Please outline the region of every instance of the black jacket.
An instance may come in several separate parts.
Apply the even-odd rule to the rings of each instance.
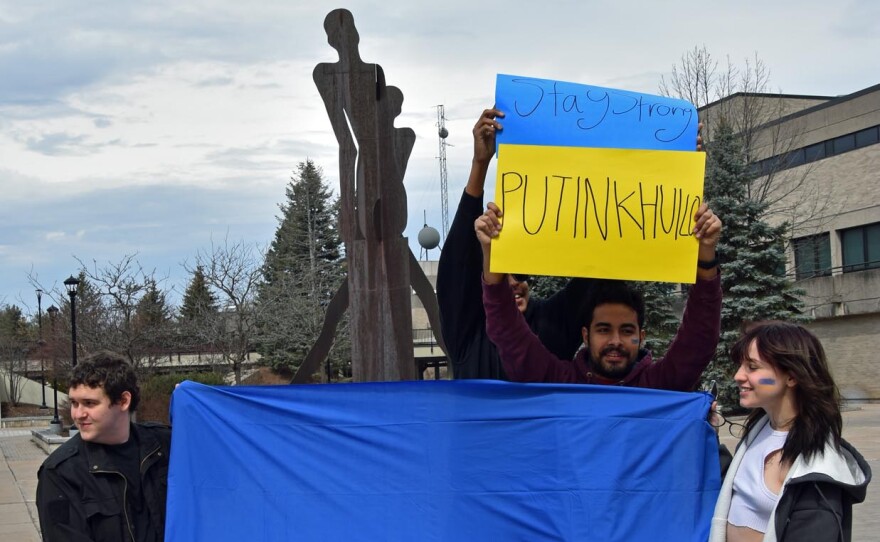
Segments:
[[[36,501],[44,542],[114,542],[164,539],[164,530],[168,464],[170,450],[171,428],[165,425],[149,423],[145,424],[132,424],[131,429],[139,444],[139,458],[141,483],[145,504],[140,513],[149,515],[149,529],[145,532],[134,533],[134,526],[140,522],[131,516],[134,512],[126,501],[128,482],[117,466],[111,464],[103,445],[85,442],[77,434],[49,456],[39,469]]]
[[[857,484],[844,483],[827,474],[812,472],[792,479],[788,482],[777,506],[775,517],[777,541],[797,541],[801,540],[847,542],[852,541],[852,504],[863,502],[866,498],[867,486],[871,479],[871,469],[861,454],[846,441],[842,440],[840,449],[861,469],[866,480]]]
[[[494,344],[489,339],[486,333],[481,281],[482,271],[482,252],[474,230],[474,222],[483,212],[483,198],[470,196],[464,191],[442,250],[438,266],[437,291],[442,333],[447,349],[454,379],[482,378],[507,380]],[[545,346],[559,359],[571,360],[582,342],[581,330],[585,322],[584,303],[594,281],[587,279],[571,279],[563,289],[547,299],[530,298],[525,315],[526,321]]]

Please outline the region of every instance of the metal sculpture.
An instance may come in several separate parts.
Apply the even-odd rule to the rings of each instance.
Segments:
[[[329,353],[336,329],[347,309],[350,315],[353,380],[359,381],[407,380],[416,378],[412,339],[411,289],[415,290],[426,309],[431,327],[443,350],[436,295],[402,234],[407,222],[406,192],[403,183],[406,166],[415,141],[415,133],[410,128],[394,128],[394,121],[401,111],[403,95],[398,88],[386,85],[383,71],[380,65],[362,62],[358,50],[359,38],[351,12],[338,8],[327,15],[324,24],[329,43],[339,54],[339,62],[318,64],[312,75],[323,100],[339,145],[340,207],[340,231],[345,245],[348,277],[329,304],[320,336],[292,381],[296,383],[306,382]]]

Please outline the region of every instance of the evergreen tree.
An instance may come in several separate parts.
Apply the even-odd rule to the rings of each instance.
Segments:
[[[136,306],[135,313],[139,325],[157,328],[165,325],[171,321],[171,308],[168,306],[165,293],[160,290],[154,280],[150,280],[146,285],[145,292],[139,300]]]
[[[217,297],[208,284],[203,265],[196,265],[192,272],[191,278],[185,291],[179,313],[177,346],[184,349],[199,348],[208,343],[213,342],[212,338],[219,308]]]
[[[28,323],[20,308],[15,305],[9,305],[0,310],[0,366],[6,374],[5,378],[0,378],[0,385],[5,386],[4,393],[13,405],[17,405],[20,398],[24,380],[23,374],[27,371],[26,361],[28,350],[34,346],[34,342],[29,335]]]
[[[185,291],[180,311],[180,320],[183,322],[191,322],[196,321],[216,312],[218,309],[218,303],[215,295],[208,286],[202,266],[196,266],[189,283]]]
[[[27,322],[20,308],[15,305],[6,305],[0,312],[0,341],[5,345],[14,343],[20,346],[24,345],[27,338]]]
[[[297,165],[297,171],[286,189],[287,202],[279,205],[282,215],[278,218],[279,226],[266,257],[264,268],[264,281],[270,287],[283,283],[286,278],[301,275],[301,282],[311,294],[319,294],[328,279],[335,283],[339,276],[339,266],[341,241],[336,226],[337,218],[331,190],[323,178],[322,171],[310,159]]]
[[[171,336],[172,310],[168,303],[164,292],[159,289],[155,280],[149,279],[146,284],[144,293],[136,304],[133,331],[131,335],[133,350],[138,352],[144,359],[140,361],[149,367],[153,366],[160,358],[168,355],[168,347],[171,343]]]
[[[286,368],[295,371],[311,348],[321,329],[325,308],[343,280],[341,240],[337,228],[338,207],[320,169],[310,159],[298,164],[297,169],[286,189],[286,202],[280,205],[279,225],[263,266],[263,282],[259,290],[260,320],[259,351],[268,363],[277,369]],[[337,337],[337,344],[331,354],[331,365],[339,366],[348,361],[342,359],[340,347],[344,349],[345,337]],[[347,333],[347,328],[339,332]]]
[[[736,368],[729,358],[730,348],[740,335],[742,328],[750,322],[769,319],[797,321],[805,319],[800,315],[801,304],[797,297],[799,293],[785,275],[785,260],[784,247],[788,229],[787,223],[773,226],[766,222],[767,204],[749,197],[750,177],[741,142],[729,125],[721,120],[712,143],[707,149],[706,198],[713,210],[723,220],[724,228],[717,249],[718,257],[722,265],[723,304],[721,337],[715,359],[703,376],[704,383],[715,380],[719,388],[720,401],[726,408],[738,405],[733,378]]]
[[[530,297],[545,299],[553,295],[564,288],[569,279],[563,277],[532,275],[529,277]]]
[[[673,310],[676,304],[680,305],[681,297],[676,293],[676,289],[673,284],[660,282],[630,282],[631,286],[636,290],[642,293],[645,303],[645,323],[644,328],[646,332],[645,348],[650,349],[655,359],[664,356],[667,349],[678,328],[681,320],[679,311]]]

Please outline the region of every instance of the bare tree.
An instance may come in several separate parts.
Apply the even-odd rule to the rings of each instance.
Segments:
[[[719,89],[718,61],[713,58],[704,45],[685,53],[682,57],[679,64],[673,65],[669,77],[661,76],[660,93],[665,96],[672,96],[687,100],[698,108],[702,107],[724,96],[718,96]]]
[[[138,260],[136,254],[125,255],[117,262],[109,262],[100,266],[95,260],[89,267],[80,260],[82,275],[88,285],[95,290],[100,299],[101,317],[83,320],[79,328],[84,341],[89,342],[100,348],[109,348],[126,356],[134,367],[140,370],[152,368],[163,355],[167,355],[167,326],[170,320],[170,310],[165,303],[164,294],[158,290],[158,283],[164,279],[157,279],[155,270],[145,270]],[[81,296],[83,312],[89,308],[84,289]],[[147,301],[153,301],[164,306],[145,308]],[[144,312],[153,312],[152,317],[147,317]]]
[[[80,355],[101,349],[111,349],[127,357],[132,366],[141,371],[151,369],[167,352],[169,346],[171,311],[158,285],[165,278],[157,278],[154,270],[145,270],[138,261],[136,253],[122,256],[119,261],[100,264],[94,260],[89,266],[77,258],[80,265],[78,292],[76,296],[77,326],[77,350]],[[70,333],[70,303],[68,295],[56,287],[43,286],[35,276],[30,275],[30,282],[36,287],[40,287],[60,308],[58,325],[66,326]]]
[[[796,121],[779,122],[781,118],[822,102],[817,98],[789,96],[771,90],[769,69],[757,53],[739,67],[727,56],[725,64],[719,64],[704,45],[695,47],[682,56],[679,63],[673,66],[670,75],[661,78],[660,94],[686,99],[700,109],[700,119],[704,126],[702,134],[707,152],[711,152],[713,136],[721,124],[729,126],[741,143],[744,163],[754,174],[747,193],[749,198],[767,206],[766,220],[775,224],[787,224],[791,237],[818,231],[836,210],[830,208],[834,186],[820,181],[814,174],[815,162],[792,167],[796,158],[794,151],[804,145],[804,127]]]
[[[184,267],[190,274],[199,269],[207,284],[219,294],[220,310],[210,318],[205,318],[198,333],[201,338],[220,352],[233,371],[236,384],[241,382],[243,363],[248,359],[257,331],[258,305],[255,301],[262,274],[263,251],[256,246],[242,241],[231,243],[226,238],[222,244],[211,244],[210,250],[198,252],[194,264],[185,263]]]

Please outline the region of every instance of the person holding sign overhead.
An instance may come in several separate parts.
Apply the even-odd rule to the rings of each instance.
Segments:
[[[475,221],[475,230],[483,251],[483,295],[487,334],[496,346],[506,374],[512,381],[604,384],[686,391],[693,390],[713,356],[719,339],[722,293],[715,251],[722,229],[721,220],[703,203],[695,214],[693,233],[699,244],[695,286],[691,290],[679,329],[664,358],[654,360],[650,351],[641,347],[645,337],[643,299],[622,281],[604,280],[595,284],[582,329],[583,347],[571,362],[562,360],[547,349],[530,330],[517,308],[506,275],[490,271],[491,242],[500,232],[502,211],[493,203],[489,203],[486,212]]]
[[[437,279],[437,293],[442,331],[450,360],[453,377],[457,379],[482,378],[507,380],[495,347],[486,335],[485,316],[481,300],[480,279],[482,271],[482,258],[480,245],[472,230],[473,222],[483,213],[483,192],[487,171],[495,151],[495,133],[502,127],[495,119],[505,115],[496,109],[487,109],[482,113],[473,130],[474,150],[470,174],[440,256]],[[559,359],[571,360],[581,343],[581,324],[584,319],[583,307],[593,281],[581,278],[570,280],[563,289],[547,299],[532,298],[529,291],[528,276],[511,274],[508,278],[516,299],[516,305],[529,329],[535,333],[543,345]]]

